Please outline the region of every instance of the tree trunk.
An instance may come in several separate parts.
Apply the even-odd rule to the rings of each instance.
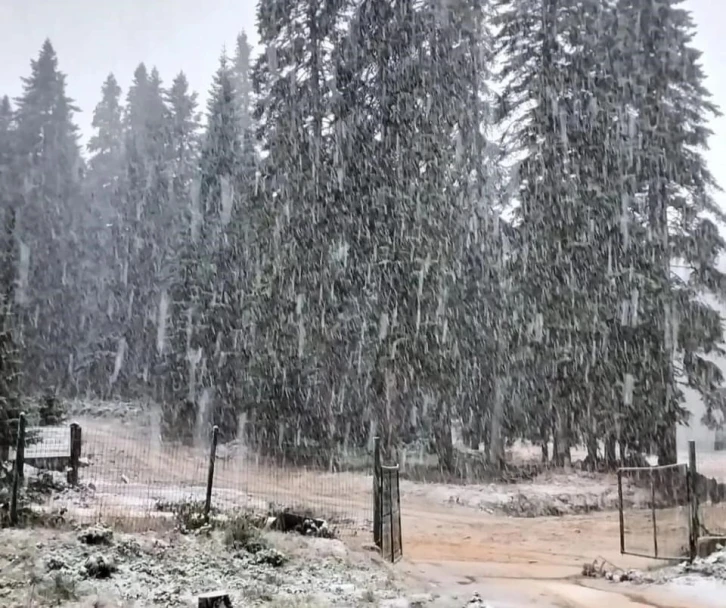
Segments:
[[[598,445],[597,438],[594,433],[590,433],[588,437],[587,446],[587,454],[588,468],[592,471],[596,470],[598,461]]]
[[[659,465],[676,464],[677,462],[676,423],[674,422],[669,425],[660,431],[658,441],[658,451],[657,453]]]
[[[610,469],[615,467],[617,463],[616,446],[616,439],[614,435],[608,435],[605,440],[604,453],[605,461],[608,468]]]
[[[593,388],[590,387],[588,396],[587,419],[588,423],[587,432],[587,459],[588,467],[591,471],[595,471],[597,469],[598,457],[598,430],[593,411],[594,393]]]
[[[477,415],[470,409],[467,415],[462,418],[462,439],[465,446],[473,450],[478,450],[482,440],[481,421],[481,417]]]
[[[541,461],[543,464],[547,464],[549,460],[549,450],[548,445],[550,437],[549,429],[547,424],[542,424],[540,427],[540,437],[541,457]]]
[[[468,447],[473,450],[478,450],[483,439],[482,436],[482,423],[481,416],[472,412],[469,419],[468,428]]]
[[[557,465],[567,468],[571,467],[571,443],[569,419],[569,408],[565,408],[565,412],[557,412],[557,419],[556,429],[557,437]]]
[[[440,469],[445,472],[449,473],[453,473],[455,468],[451,426],[451,420],[449,408],[444,403],[439,403],[437,407],[436,423],[434,429],[437,455]]]
[[[502,426],[504,409],[503,404],[503,398],[502,381],[498,376],[494,381],[494,406],[492,412],[490,423],[490,434],[489,457],[490,463],[498,469],[503,468],[505,460],[504,445],[502,434]]]

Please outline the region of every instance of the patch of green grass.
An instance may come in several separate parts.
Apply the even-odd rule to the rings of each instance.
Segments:
[[[202,501],[183,500],[179,501],[157,501],[155,505],[155,509],[160,512],[174,513],[177,525],[181,531],[192,531],[197,530],[212,522],[212,517],[218,514],[218,510],[213,507],[210,510],[208,523],[205,513],[205,503]]]
[[[230,548],[239,549],[246,549],[252,553],[256,553],[260,550],[266,548],[267,544],[262,537],[256,521],[250,514],[244,513],[238,513],[230,517],[226,523],[224,534],[224,544]]]
[[[76,581],[63,573],[57,571],[51,581],[45,582],[37,586],[38,595],[42,597],[53,605],[60,606],[68,602],[77,601],[79,597],[76,586]]]

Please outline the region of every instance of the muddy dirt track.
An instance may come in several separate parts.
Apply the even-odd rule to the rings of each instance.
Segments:
[[[618,608],[715,608],[716,604],[702,603],[657,587],[648,588],[581,579],[582,564],[602,557],[619,567],[648,568],[653,561],[620,555],[618,512],[602,512],[567,517],[513,518],[492,514],[455,504],[435,502],[428,496],[409,495],[402,489],[402,522],[405,560],[395,567],[415,585],[429,585],[438,595],[466,597],[477,591],[495,607]],[[105,516],[127,517],[135,511],[152,511],[154,502],[192,495],[202,497],[208,464],[202,453],[190,448],[164,449],[153,445],[132,429],[97,421],[83,421],[84,454],[92,462],[82,473],[82,480],[97,487],[93,508]],[[304,505],[327,516],[348,517],[362,523],[370,516],[371,477],[360,474],[327,474],[276,469],[254,462],[247,457],[217,461],[215,476],[215,502],[241,506],[265,505],[269,502]],[[659,512],[659,537],[667,529],[670,543],[660,551],[677,551],[687,538],[685,513],[677,510]],[[648,512],[627,512],[628,541],[634,549],[649,550],[654,525]],[[363,526],[358,532],[352,524],[347,530],[353,544],[369,541]]]

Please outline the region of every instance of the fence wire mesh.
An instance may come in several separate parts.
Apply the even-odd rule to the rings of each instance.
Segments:
[[[700,528],[699,535],[712,535],[717,536],[726,535],[726,450],[708,453],[698,453],[697,469],[700,475],[698,481],[698,504]]]
[[[688,466],[680,464],[645,467],[629,467],[620,469],[618,479],[620,496],[625,481],[644,489],[647,497],[640,505],[628,507],[621,502],[620,510],[621,524],[621,549],[622,553],[662,559],[683,559],[689,555],[689,545],[691,514],[689,502],[688,477]]]
[[[182,505],[192,503],[202,504],[206,498],[210,459],[210,438],[203,438],[195,445],[166,442],[150,429],[128,425],[83,421],[77,487],[54,493],[52,501],[43,503],[42,508],[64,511],[66,517],[81,522],[103,522],[136,530],[174,524],[174,515]],[[318,461],[319,447],[299,445],[283,445],[264,455],[237,442],[217,445],[210,505],[213,511],[251,510],[258,513],[285,508],[324,519],[341,531],[370,527],[372,514],[372,458],[365,449],[344,451],[339,449],[324,464]],[[70,426],[29,428],[27,437],[36,436],[36,442],[25,448],[25,469],[28,480],[42,476],[48,481],[48,471],[53,471],[59,487],[66,481],[72,451]],[[9,448],[10,461],[15,459],[14,448]]]
[[[380,473],[379,506],[381,519],[380,526],[380,543],[381,555],[392,562],[398,561],[402,556],[402,540],[400,506],[399,477],[399,466],[380,466]]]

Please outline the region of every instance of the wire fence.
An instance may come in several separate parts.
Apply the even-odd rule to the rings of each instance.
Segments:
[[[699,526],[699,536],[726,536],[726,451],[714,451],[714,452],[699,454],[697,460],[698,478],[696,482],[696,492],[698,500]]]
[[[674,464],[658,466],[621,468],[618,473],[618,484],[620,499],[619,515],[620,519],[620,537],[621,553],[663,559],[681,559],[689,556],[691,533],[691,500],[687,465]],[[640,505],[626,509],[623,503],[623,483],[625,479],[645,489],[649,497]]]
[[[49,469],[59,482],[74,482],[43,505],[45,509],[60,510],[79,522],[102,522],[139,530],[173,522],[175,513],[184,504],[208,502],[213,512],[244,510],[260,513],[285,508],[326,520],[340,530],[370,529],[372,525],[372,484],[373,458],[365,449],[336,451],[324,466],[315,462],[319,447],[307,445],[281,445],[265,455],[247,448],[240,442],[212,446],[211,438],[202,438],[196,446],[164,441],[149,428],[84,420],[76,429],[79,436],[74,440],[70,426],[58,427],[28,428],[27,435],[37,441],[25,447],[24,468],[30,489],[36,478],[44,477],[47,482]],[[16,460],[15,450],[9,449],[9,460]],[[75,443],[80,445],[79,453],[72,458]]]
[[[103,522],[136,531],[178,525],[177,515],[182,505],[202,505],[214,512],[245,510],[260,514],[287,508],[300,514],[326,520],[342,532],[375,531],[373,500],[374,448],[339,448],[326,452],[318,446],[301,443],[279,445],[263,453],[248,446],[242,441],[217,445],[210,436],[200,438],[192,445],[163,441],[153,424],[87,419],[78,424],[50,427],[26,426],[24,443],[17,443],[19,421],[0,429],[5,445],[0,444],[0,462],[3,475],[12,477],[20,448],[25,480],[12,480],[13,486],[34,494],[30,502],[49,512],[63,512],[66,518],[83,523]],[[648,490],[649,497],[634,504],[620,505],[622,552],[674,560],[688,555],[694,536],[714,535],[726,533],[726,484],[711,476],[721,463],[726,474],[726,459],[702,458],[704,473],[690,480],[687,464],[620,469],[619,486],[622,491],[623,478]],[[698,517],[692,517],[695,503]],[[328,453],[322,463],[320,453]],[[43,492],[51,485],[53,492]]]
[[[726,453],[713,451],[697,455],[694,442],[689,442],[688,464],[621,468],[618,473],[618,484],[620,499],[620,541],[622,553],[662,559],[673,559],[692,558],[700,551],[699,544],[704,537],[720,537],[726,534]],[[623,479],[649,490],[649,498],[636,506],[625,507],[623,500]]]

